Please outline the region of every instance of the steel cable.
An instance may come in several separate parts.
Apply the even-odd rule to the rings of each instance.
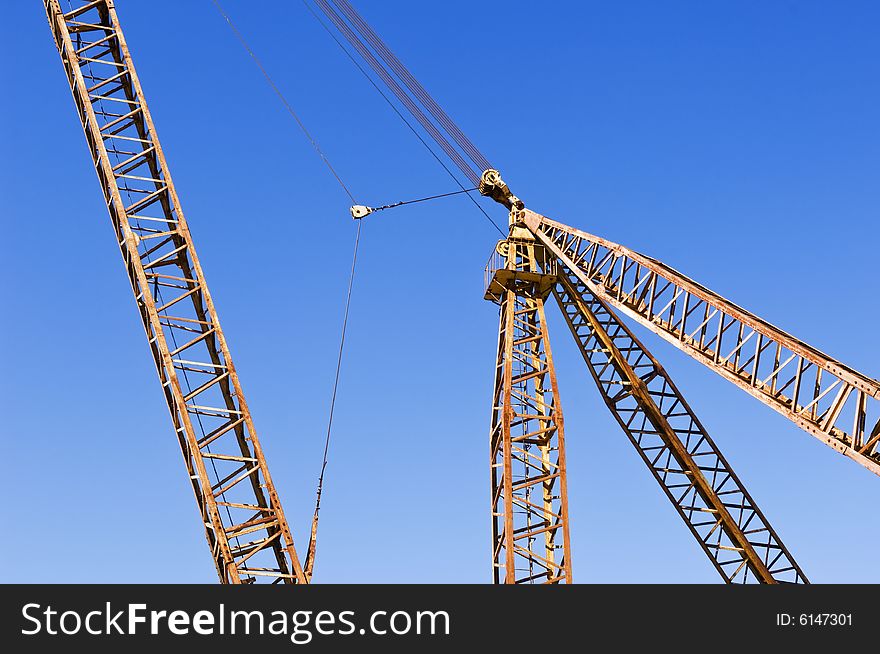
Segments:
[[[322,495],[325,471],[328,464],[328,458],[330,441],[341,368],[350,308],[353,284],[355,275],[362,221],[357,219],[357,228],[346,298],[334,381],[330,404],[326,436],[324,446],[322,466],[318,481],[315,509],[313,517],[309,543],[305,563],[303,567],[306,578],[310,580],[314,566],[317,528]]]
[[[463,192],[465,187],[448,166],[404,115],[400,110],[339,39],[327,24],[318,15],[307,0],[302,0],[304,6],[328,34],[346,56],[400,119]],[[506,234],[470,193],[466,196],[492,225],[497,232],[504,238]]]
[[[394,94],[475,186],[479,182],[479,172],[466,162],[460,154],[418,107],[338,14],[323,0],[315,0],[322,10]],[[343,319],[327,425],[321,469],[318,480],[315,505],[308,548],[303,568],[307,579],[311,579],[314,567],[318,525],[325,474],[329,459],[329,450],[341,369],[361,232],[361,222],[359,219],[355,239],[351,268],[344,307]],[[356,200],[353,194],[332,165],[314,138],[228,15],[217,0],[211,0],[217,10],[226,22],[291,116],[296,122],[328,169],[354,204]],[[430,111],[434,116],[472,160],[478,161],[481,156],[436,104],[428,98],[437,112],[443,115],[439,119],[434,111]],[[464,187],[396,108],[398,114],[453,178],[462,190],[455,192],[387,205],[383,209],[460,193],[468,193],[473,190]],[[427,95],[421,87],[415,92],[412,87],[412,83],[401,77],[407,87],[425,106],[429,106],[423,97]],[[504,234],[473,198],[468,196],[499,232]],[[394,105],[375,84],[374,86],[392,106]],[[395,58],[395,67],[403,67]],[[365,71],[358,65],[362,73],[369,78]],[[386,49],[388,56],[394,56]]]
[[[336,365],[321,470],[318,481],[314,514],[310,532],[310,538],[304,568],[305,579],[310,580],[314,564],[314,557],[318,522],[325,472],[327,467],[334,412],[337,395],[354,278],[361,231],[361,221],[357,221],[353,258],[344,308],[344,316]],[[266,70],[263,65],[217,0],[211,1],[232,30],[239,41],[253,60],[271,87],[310,142],[331,173],[343,189],[353,204],[357,203],[353,194],[332,165],[315,139],[311,134]]]
[[[240,32],[223,9],[217,0],[211,0],[215,7],[228,24],[239,41],[256,64],[270,86],[308,139],[319,156],[353,203],[357,203],[355,198],[320,147],[316,140],[311,134],[266,70],[259,59],[250,47]]]
[[[472,160],[481,172],[492,167],[488,160],[480,152],[418,81],[387,46],[372,28],[354,8],[348,0],[333,0],[342,12],[385,62],[401,80],[410,91],[441,125],[458,145]]]
[[[471,182],[475,186],[479,183],[480,175],[463,158],[460,154],[425,115],[370,51],[326,0],[314,0],[318,6],[355,49],[413,116],[440,146]]]

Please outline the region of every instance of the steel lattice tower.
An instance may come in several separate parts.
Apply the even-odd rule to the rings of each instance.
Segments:
[[[501,304],[490,443],[491,457],[494,580],[520,584],[538,580],[548,583],[571,582],[570,548],[563,419],[547,329],[544,303],[555,278],[542,270],[546,264],[543,247],[527,234],[499,243],[503,266],[495,271],[487,297]]]
[[[57,0],[45,0],[45,8],[85,134],[180,446],[218,575],[223,583],[247,583],[259,580],[294,583],[306,581],[239,382],[143,93],[123,36],[112,0],[97,0],[63,13]]]

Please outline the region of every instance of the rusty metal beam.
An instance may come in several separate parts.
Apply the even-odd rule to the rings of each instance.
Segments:
[[[224,583],[251,583],[259,580],[280,583],[306,583],[286,519],[269,472],[195,249],[112,0],[80,2],[65,14],[57,0],[43,1],[101,186],[184,459],[219,578]]]
[[[517,212],[517,218],[594,294],[784,416],[816,438],[880,476],[880,386],[880,382],[858,372],[774,326],[656,260],[609,241],[562,224],[527,209]]]
[[[807,583],[806,577],[664,369],[605,303],[594,294],[569,267],[559,266],[558,284],[553,292],[573,336],[606,404],[710,560],[727,583]]]
[[[489,297],[501,304],[490,436],[493,580],[497,583],[568,583],[572,582],[565,458],[564,426],[551,350],[548,338],[544,302],[554,279],[540,272],[538,260],[542,258],[543,248],[530,237],[525,240],[511,238],[504,242],[503,266],[494,271],[495,296]]]

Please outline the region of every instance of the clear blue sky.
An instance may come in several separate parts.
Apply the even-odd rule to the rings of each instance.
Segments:
[[[880,65],[880,7],[872,2],[700,2],[419,3],[396,1],[355,4],[532,209],[657,257],[870,376],[879,376],[877,280]],[[2,67],[0,303],[2,443],[2,581],[214,582],[215,575],[170,423],[73,105],[40,3],[13,2],[5,6],[4,41],[13,59]],[[301,550],[305,547],[319,465],[354,228],[345,198],[208,0],[117,1],[118,10],[274,476]],[[467,199],[458,197],[377,215],[366,220],[325,495],[315,580],[322,582],[485,582],[490,580],[488,423],[498,308],[482,300],[482,268],[498,236]],[[643,340],[661,358],[809,577],[818,582],[879,582],[877,509],[880,480],[648,333]],[[716,582],[719,578],[607,412],[554,308],[551,325],[567,428],[574,576],[580,582]],[[361,202],[376,205],[455,189],[451,182],[299,3],[225,1],[225,5]],[[485,206],[503,223],[501,207]]]

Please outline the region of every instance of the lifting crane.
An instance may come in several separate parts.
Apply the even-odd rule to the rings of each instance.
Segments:
[[[645,327],[847,457],[880,476],[880,383],[846,366],[656,260],[529,210],[346,0],[315,0],[316,4],[481,193],[508,209],[508,231],[487,264],[485,298],[499,304],[499,324],[491,418],[490,451],[493,572],[495,583],[572,583],[572,577],[563,416],[546,321],[545,303],[552,295],[609,410],[726,583],[809,583],[805,575],[663,367],[616,312]],[[65,14],[56,0],[43,0],[97,172],[221,582],[308,583],[313,560],[301,565],[264,456],[111,0],[80,1]],[[361,220],[376,210],[355,204],[351,217]],[[417,107],[407,91],[424,106],[434,123]]]

